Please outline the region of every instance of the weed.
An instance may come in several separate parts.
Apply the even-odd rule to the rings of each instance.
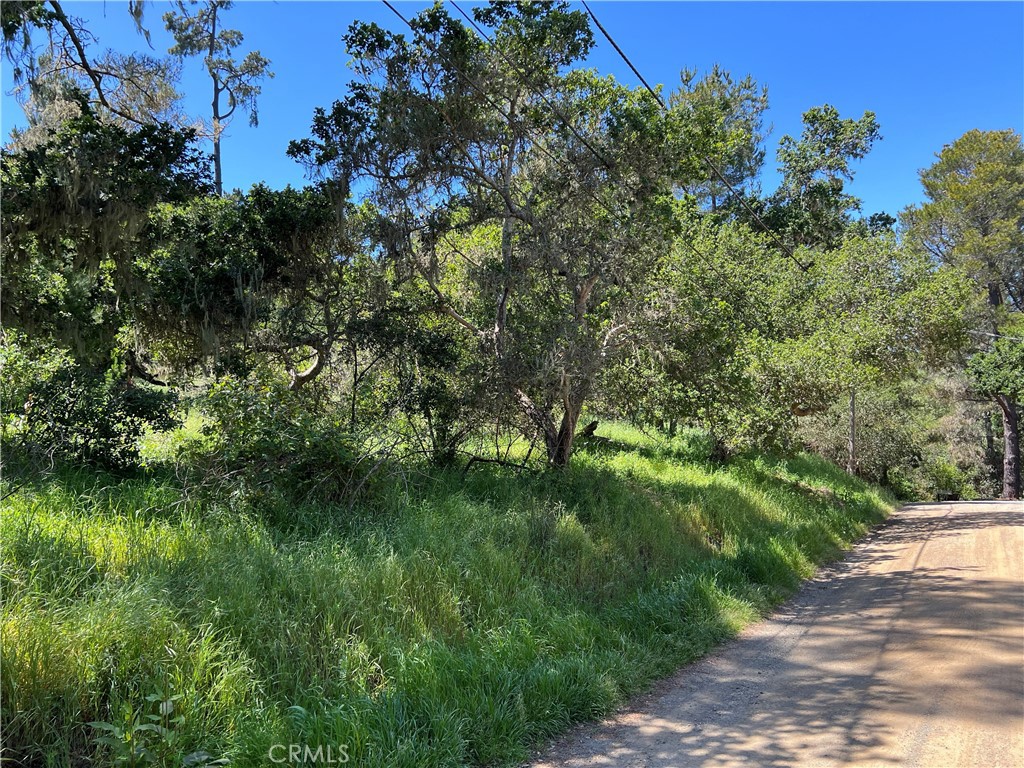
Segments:
[[[526,476],[485,464],[464,477],[458,470],[427,469],[400,489],[382,489],[373,507],[340,514],[329,505],[311,503],[294,510],[301,527],[261,515],[229,514],[212,503],[184,495],[173,477],[154,469],[142,477],[120,478],[92,470],[61,469],[27,484],[7,499],[0,525],[4,602],[0,634],[5,665],[2,679],[3,757],[29,766],[180,764],[189,756],[199,764],[215,755],[241,767],[266,765],[274,745],[344,746],[352,764],[363,766],[506,764],[527,756],[529,747],[578,721],[602,715],[656,678],[691,660],[769,609],[890,509],[888,498],[815,457],[747,457],[716,467],[680,438],[662,443],[624,427],[612,427],[614,442],[582,448],[567,471]],[[7,477],[12,489],[25,478]]]

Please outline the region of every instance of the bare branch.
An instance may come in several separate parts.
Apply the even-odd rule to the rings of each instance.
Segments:
[[[140,125],[144,123],[136,117],[115,107],[108,101],[103,88],[103,75],[95,69],[89,60],[83,43],[74,26],[57,0],[50,0],[50,4],[54,11],[55,17],[64,29],[77,54],[77,62],[92,82],[99,102],[104,107],[112,113],[125,120]]]

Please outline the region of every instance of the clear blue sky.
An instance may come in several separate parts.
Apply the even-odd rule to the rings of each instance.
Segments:
[[[1024,2],[963,2],[594,2],[591,7],[649,81],[676,88],[680,68],[709,69],[716,61],[738,77],[750,74],[769,89],[771,125],[764,187],[767,192],[776,186],[774,150],[782,134],[799,134],[802,111],[829,102],[845,117],[859,117],[866,109],[876,112],[884,138],[859,166],[852,192],[865,200],[865,213],[884,210],[894,213],[922,197],[916,171],[930,164],[941,147],[971,128],[1024,130]],[[306,136],[314,107],[328,106],[343,93],[350,77],[340,37],[354,19],[374,21],[397,31],[405,27],[384,5],[374,2],[242,2],[231,11],[226,21],[246,35],[240,52],[258,48],[271,62],[277,77],[264,85],[258,128],[250,128],[243,117],[233,121],[224,144],[225,186],[245,188],[262,179],[273,186],[304,183],[303,170],[284,154],[289,140]],[[103,46],[123,50],[145,50],[145,41],[135,33],[124,2],[68,2],[66,10],[87,19]],[[196,60],[186,68],[184,86],[190,111],[206,114],[210,88]],[[589,65],[632,85],[637,80],[600,35]],[[146,7],[146,21],[158,53],[170,45],[160,19],[169,4],[150,1]],[[10,95],[10,67],[3,64],[3,135],[24,119]],[[423,2],[404,2],[398,6],[407,17],[427,5]]]

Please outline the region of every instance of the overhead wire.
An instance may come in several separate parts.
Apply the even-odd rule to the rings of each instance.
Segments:
[[[762,229],[780,248],[783,252],[799,266],[802,271],[806,272],[812,265],[805,265],[784,242],[778,234],[764,222],[760,215],[750,206],[745,197],[740,194],[714,163],[709,156],[702,154],[702,158],[717,179],[728,189],[731,194]],[[580,0],[592,20],[603,35],[663,110],[668,113],[669,109],[660,95],[648,82],[603,25],[585,0]]]
[[[730,298],[746,306],[752,317],[758,317],[762,314],[751,304],[744,294],[736,292],[732,283],[714,264],[704,253],[693,245],[688,238],[681,238],[686,247],[702,261],[704,265],[727,285]],[[456,74],[471,88],[478,93],[500,114],[512,125],[515,121],[511,114],[494,101],[488,94],[435,46],[431,46],[436,54],[448,64]],[[612,165],[586,141],[579,134],[565,115],[553,109],[566,126],[595,156],[608,170],[614,170]],[[383,4],[415,33],[423,40],[424,35],[414,27],[412,23],[388,0],[382,0]],[[614,217],[619,216],[609,205],[590,190],[583,191],[609,214]],[[558,166],[563,163],[541,141],[532,144]],[[551,102],[531,87],[520,74],[520,79],[528,91],[541,98],[552,107]],[[698,290],[702,288],[688,275],[679,271],[679,274]],[[484,40],[491,41],[475,23],[471,21],[474,27]],[[499,49],[498,53],[514,68],[521,71]],[[452,3],[465,18],[470,19],[461,8]],[[451,247],[451,242],[445,241]]]
[[[580,134],[566,115],[543,93],[530,87],[526,70],[518,65],[498,47],[494,45],[493,41],[475,20],[453,0],[448,1],[456,9],[485,41],[489,43],[502,59],[518,73],[520,81],[530,92],[539,97],[558,117],[570,132],[610,171],[614,172],[614,166]],[[736,293],[732,288],[731,282],[721,273],[710,259],[687,239],[683,237],[682,242],[704,262],[705,266],[730,287],[733,300],[739,300],[746,304],[748,309],[753,310],[754,316],[758,314],[742,294]],[[591,195],[610,215],[617,215],[604,202]],[[694,281],[690,280],[692,287],[699,288]],[[638,77],[643,78],[637,73]]]
[[[453,6],[467,21],[484,40],[492,44],[493,48],[505,62],[517,72],[520,80],[525,87],[540,98],[555,114],[572,134],[603,164],[610,170],[613,170],[612,163],[601,153],[578,131],[566,115],[560,110],[558,106],[541,91],[532,89],[527,81],[528,75],[525,69],[521,68],[497,46],[493,46],[493,42],[476,21],[453,0],[449,0],[449,4]]]

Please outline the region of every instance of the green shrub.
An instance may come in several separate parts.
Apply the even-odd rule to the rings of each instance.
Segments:
[[[41,345],[32,345],[24,335],[14,330],[5,330],[0,348],[0,401],[5,431],[22,419],[33,389],[39,382],[50,379],[57,370],[71,363],[66,350],[47,348]]]
[[[940,456],[927,461],[922,468],[922,473],[925,487],[928,495],[939,500],[951,499],[955,500],[976,498],[973,479],[970,475],[945,457]]]
[[[175,393],[135,384],[117,364],[105,371],[94,370],[74,361],[63,351],[34,350],[13,339],[3,345],[3,413],[5,428],[17,425],[23,439],[33,449],[68,461],[121,470],[137,466],[139,459],[139,439],[146,430],[168,430],[178,423],[174,412],[179,399]]]
[[[337,502],[348,499],[363,489],[367,471],[361,466],[358,446],[345,425],[320,409],[311,397],[300,391],[289,391],[285,383],[268,377],[241,378],[228,376],[215,383],[198,405],[207,419],[202,429],[205,439],[205,466],[208,473],[219,481],[214,484],[229,492],[235,500],[256,508],[264,508],[278,504],[310,501]]]

